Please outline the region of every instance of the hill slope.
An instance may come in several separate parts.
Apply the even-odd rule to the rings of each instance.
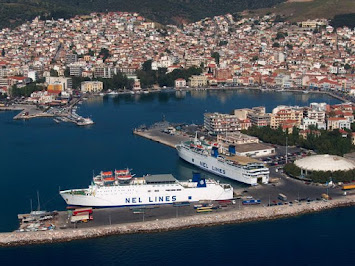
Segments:
[[[330,19],[337,15],[355,13],[355,0],[323,0],[303,1],[297,0],[299,1],[290,1],[276,5],[275,7],[262,9],[255,11],[255,13],[251,10],[251,14],[260,14],[275,13],[281,16],[285,17],[285,19],[292,21],[300,21],[310,19],[321,18],[325,18]]]
[[[177,23],[183,21],[194,21],[199,20],[205,17],[242,11],[246,9],[252,9],[270,7],[285,0],[74,0],[0,0],[0,28],[19,24],[27,20],[33,19],[35,16],[39,15],[57,18],[63,17],[67,18],[77,14],[84,14],[96,11],[100,12],[111,11],[121,11],[138,12],[142,15],[152,20],[163,24],[172,23]]]

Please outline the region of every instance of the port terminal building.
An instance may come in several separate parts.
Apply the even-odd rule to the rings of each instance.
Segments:
[[[310,156],[294,161],[295,165],[301,169],[301,176],[305,176],[309,174],[314,171],[322,171],[326,172],[328,171],[332,172],[339,171],[347,171],[355,169],[355,162],[351,160],[338,156],[326,154],[318,155]]]

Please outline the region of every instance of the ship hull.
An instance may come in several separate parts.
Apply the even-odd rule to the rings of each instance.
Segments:
[[[225,188],[217,183],[207,183],[206,187],[200,187],[186,188],[180,184],[168,185],[153,185],[131,186],[94,187],[90,189],[84,190],[86,195],[79,195],[75,192],[80,190],[68,190],[59,192],[68,205],[77,206],[82,206],[102,208],[109,207],[117,207],[132,206],[149,205],[172,204],[175,202],[182,202],[186,201],[191,202],[196,202],[202,200],[225,200],[233,198],[233,187]]]
[[[236,181],[251,185],[254,185],[258,183],[268,183],[269,177],[269,171],[266,167],[264,170],[246,170],[241,167],[237,167],[229,165],[222,161],[220,161],[216,158],[211,156],[198,153],[194,152],[183,146],[179,145],[178,144],[177,149],[179,157],[187,162],[196,166],[206,171],[210,172],[219,176],[225,177]]]

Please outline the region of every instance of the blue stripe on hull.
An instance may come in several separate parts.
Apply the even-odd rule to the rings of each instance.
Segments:
[[[171,203],[166,203],[154,204],[150,204],[132,205],[124,205],[106,206],[97,206],[79,205],[69,205],[66,207],[90,207],[99,209],[104,208],[115,208],[132,207],[141,207],[152,206],[167,205],[171,205],[175,204],[173,203],[178,204],[182,202],[175,202]],[[190,203],[197,202],[199,201],[188,201]]]

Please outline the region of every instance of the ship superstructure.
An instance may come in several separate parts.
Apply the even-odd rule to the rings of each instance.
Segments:
[[[177,180],[170,174],[152,175],[148,175],[141,177],[133,177],[129,170],[119,170],[103,172],[93,178],[92,184],[87,189],[72,189],[59,192],[68,205],[79,206],[102,207],[114,207],[142,205],[169,204],[176,202],[194,202],[202,200],[224,200],[233,198],[233,187],[228,184],[221,184],[215,180],[202,178],[199,173],[194,173],[192,180],[182,182]]]
[[[219,154],[219,149],[217,144],[213,145],[208,144],[195,138],[193,141],[190,141],[179,144],[176,147],[179,157],[188,162],[204,170],[208,171],[217,175],[229,178],[246,184],[253,185],[260,183],[268,184],[269,178],[269,169],[262,163],[254,159],[247,157],[235,155],[235,146],[230,145],[227,153]]]

